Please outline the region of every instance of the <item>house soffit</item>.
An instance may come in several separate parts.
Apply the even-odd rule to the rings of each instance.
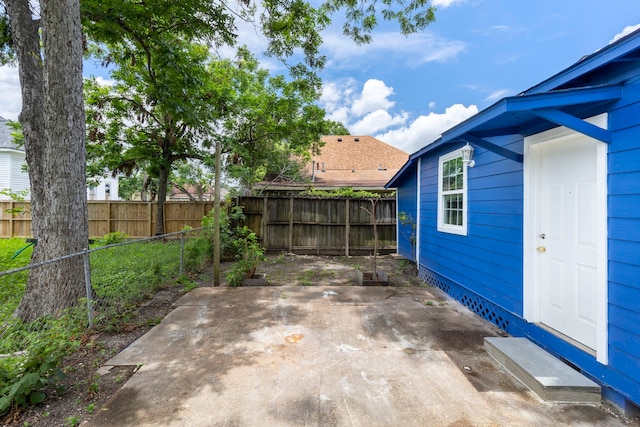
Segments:
[[[477,145],[502,156],[518,162],[522,162],[522,155],[498,146],[484,138],[488,137],[517,134],[527,136],[558,126],[563,126],[606,143],[611,143],[611,132],[587,122],[583,118],[603,113],[615,102],[623,96],[623,85],[612,85],[555,91],[539,94],[523,95],[505,98],[473,117],[442,134],[442,143],[464,141]]]

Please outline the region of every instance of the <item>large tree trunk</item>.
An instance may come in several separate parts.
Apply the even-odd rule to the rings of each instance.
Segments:
[[[164,225],[164,202],[165,204],[168,188],[168,183],[170,171],[170,168],[163,164],[159,166],[158,183],[157,208],[156,235],[160,235],[165,234]]]
[[[6,0],[20,66],[19,72],[22,87],[23,105],[20,121],[25,131],[25,145],[31,185],[32,211],[32,231],[37,243],[33,253],[32,262],[55,258],[82,251],[88,245],[88,232],[85,171],[86,163],[85,134],[85,121],[82,86],[82,39],[79,0],[41,1],[41,12],[43,60],[38,47],[38,27],[31,17],[28,0]],[[56,315],[66,308],[73,306],[84,293],[84,277],[82,257],[77,257],[31,270],[26,290],[15,315],[25,320],[31,320],[46,315]]]

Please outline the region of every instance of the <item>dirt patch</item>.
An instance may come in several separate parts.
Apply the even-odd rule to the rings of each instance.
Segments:
[[[266,273],[268,284],[274,286],[290,285],[299,286],[348,286],[356,284],[356,270],[371,273],[374,267],[374,258],[370,256],[339,257],[284,254],[269,257],[268,261],[259,266],[258,273]],[[388,256],[377,257],[377,269],[388,274],[390,286],[404,287],[424,285],[416,276],[416,269],[415,264],[404,260],[398,260]]]
[[[129,379],[138,368],[137,366],[115,367],[107,371],[100,369],[103,364],[149,330],[173,309],[173,303],[184,294],[182,286],[177,285],[164,288],[157,292],[154,297],[138,309],[138,314],[130,323],[123,325],[119,331],[103,332],[84,336],[80,349],[65,359],[62,364],[63,379],[45,390],[47,399],[41,404],[33,406],[25,410],[18,410],[11,413],[3,420],[3,426],[76,426],[93,414]]]

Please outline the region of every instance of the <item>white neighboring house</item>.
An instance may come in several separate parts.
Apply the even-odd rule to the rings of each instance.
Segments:
[[[28,173],[24,170],[23,166],[26,162],[26,157],[24,149],[16,146],[13,142],[11,135],[11,129],[8,127],[6,119],[0,116],[0,190],[9,190],[15,193],[24,190],[28,190],[30,186]],[[119,200],[118,195],[118,178],[108,177],[100,181],[98,187],[87,187],[87,200]],[[0,193],[0,200],[9,200],[12,198]],[[30,193],[25,198],[30,200]]]
[[[0,116],[0,190],[9,190],[16,192],[24,190],[28,190],[30,186],[28,173],[22,169],[25,162],[25,153],[24,149],[18,147],[12,142],[11,131],[7,124],[7,120]],[[0,194],[0,200],[8,200],[12,198],[6,195]]]
[[[118,186],[119,182],[117,177],[115,178],[110,176],[102,179],[99,183],[97,187],[91,187],[91,186],[87,188],[87,197],[89,201],[96,200],[120,200],[118,197]]]

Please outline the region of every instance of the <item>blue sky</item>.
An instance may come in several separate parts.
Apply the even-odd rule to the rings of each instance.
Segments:
[[[324,84],[320,105],[325,108],[329,117],[343,122],[353,134],[372,135],[411,154],[436,139],[440,133],[504,97],[517,94],[560,71],[611,42],[616,36],[640,24],[640,0],[611,0],[604,2],[593,0],[431,0],[437,6],[436,21],[424,31],[406,38],[400,35],[394,25],[385,25],[375,32],[371,45],[357,46],[341,36],[339,21],[325,32],[323,51],[328,57],[327,68],[322,73]],[[16,68],[0,67],[0,116],[16,120],[20,109],[20,95]],[[258,53],[265,45],[253,30],[241,28],[240,41]],[[278,65],[265,60],[265,64],[275,72],[282,72]],[[95,72],[95,68],[86,67],[86,73]]]

